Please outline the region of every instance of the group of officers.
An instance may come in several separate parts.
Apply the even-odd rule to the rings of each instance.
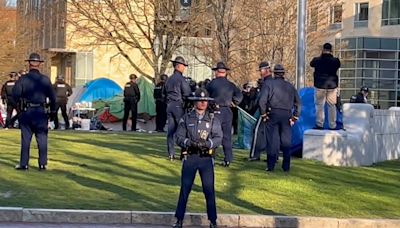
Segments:
[[[192,93],[190,85],[183,74],[188,65],[183,57],[179,56],[171,61],[175,71],[163,84],[162,93],[166,100],[166,109],[168,121],[167,146],[168,150],[168,159],[172,161],[176,159],[174,144],[176,143],[181,149],[181,159],[183,160],[181,180],[181,187],[175,216],[177,220],[173,227],[178,228],[182,226],[188,199],[197,171],[200,175],[207,206],[207,213],[210,223],[210,227],[216,227],[217,214],[215,201],[214,178],[214,162],[215,150],[222,144],[224,155],[221,165],[228,168],[233,161],[232,144],[232,128],[233,114],[231,108],[239,105],[243,99],[243,94],[241,90],[228,80],[227,75],[230,69],[222,62],[217,63],[212,69],[214,73],[214,79],[209,82],[204,82]],[[289,173],[290,167],[291,127],[298,119],[300,115],[300,99],[296,90],[292,84],[284,79],[285,71],[283,66],[278,64],[272,69],[266,61],[259,64],[259,71],[263,82],[257,97],[257,102],[261,115],[259,121],[263,123],[263,127],[266,132],[262,149],[268,152],[267,172],[273,172],[277,159],[278,153],[281,149],[283,153],[282,170]],[[192,102],[192,108],[187,111],[186,106],[187,101]]]

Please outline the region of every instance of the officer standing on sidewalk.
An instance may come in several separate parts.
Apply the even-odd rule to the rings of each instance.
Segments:
[[[39,170],[46,170],[47,160],[48,121],[48,114],[45,109],[46,105],[46,100],[49,99],[50,103],[50,118],[53,119],[55,114],[56,102],[56,98],[50,79],[39,71],[41,64],[44,62],[37,53],[32,53],[26,61],[29,63],[29,73],[19,79],[16,83],[13,89],[13,96],[14,100],[19,102],[20,112],[19,120],[21,131],[21,154],[20,163],[15,168],[18,170],[28,170],[30,151],[30,145],[33,133],[34,133],[38,144],[39,154]]]
[[[184,115],[180,121],[176,134],[176,139],[177,143],[183,150],[183,160],[180,195],[175,215],[177,221],[173,227],[176,228],[181,228],[186,210],[187,203],[197,171],[199,172],[206,201],[208,219],[212,228],[217,227],[216,221],[217,217],[214,182],[214,170],[213,151],[221,144],[222,138],[222,133],[220,121],[211,114],[207,109],[208,105],[208,101],[212,100],[208,95],[207,89],[196,89],[195,96],[190,98],[194,103],[194,109],[190,112]]]
[[[263,118],[266,123],[267,141],[268,151],[267,166],[266,172],[273,172],[278,155],[280,148],[283,152],[283,161],[282,168],[284,172],[289,172],[290,168],[290,159],[291,155],[290,152],[292,137],[292,130],[291,128],[300,116],[301,106],[299,96],[294,86],[284,78],[285,70],[282,65],[278,64],[274,68],[274,75],[275,79],[269,83],[265,84],[262,89],[259,102],[260,110]]]
[[[232,103],[237,106],[243,100],[243,96],[239,88],[234,84],[227,79],[227,73],[230,69],[222,62],[220,62],[212,69],[215,73],[216,78],[214,79],[208,84],[207,89],[210,95],[215,101],[216,108],[215,112],[216,116],[220,121],[222,126],[223,135],[222,144],[224,152],[225,157],[222,165],[228,168],[233,159],[232,146],[232,128],[233,114],[231,109]]]

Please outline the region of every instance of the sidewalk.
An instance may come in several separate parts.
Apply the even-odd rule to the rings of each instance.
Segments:
[[[7,223],[5,227],[72,227],[89,227],[144,227],[168,227],[175,222],[174,213],[166,212],[149,212],[127,211],[106,211],[84,210],[62,210],[40,209],[8,208],[0,208],[0,225]],[[400,219],[395,220],[387,219],[340,219],[334,218],[312,217],[280,216],[219,214],[217,222],[220,226],[231,227],[279,227],[298,228],[303,227],[322,228],[344,228],[365,227],[396,228],[400,227]],[[184,223],[185,226],[204,227],[209,226],[206,214],[188,213],[185,218]],[[88,225],[78,225],[80,224],[90,224]]]

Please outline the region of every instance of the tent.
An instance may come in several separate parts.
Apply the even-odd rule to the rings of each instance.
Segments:
[[[302,110],[300,118],[297,122],[292,128],[292,154],[301,154],[304,132],[306,130],[313,128],[315,125],[315,121],[316,117],[314,96],[315,92],[315,88],[304,88],[299,91],[299,95],[301,99],[302,103]],[[235,144],[238,148],[245,149],[250,149],[253,135],[254,128],[256,123],[253,118],[249,118],[249,114],[244,112],[243,110],[239,110],[238,129],[238,138]],[[337,124],[339,129],[343,127],[342,118],[342,114],[338,110],[337,117]],[[325,113],[326,117],[324,126],[328,129],[327,106],[325,108]],[[254,117],[258,118],[259,113],[256,113]]]
[[[123,92],[122,88],[112,80],[105,78],[100,78],[89,82],[84,86],[85,88],[84,92],[82,93],[80,97],[79,102],[92,102],[100,100],[105,100],[110,99],[113,97],[117,95],[121,95]]]
[[[97,115],[102,123],[108,122],[116,122],[123,119],[124,111],[124,104],[123,99],[124,99],[123,95],[116,95],[111,98],[102,100],[98,100],[93,102],[93,106],[97,111]],[[151,117],[156,115],[154,97],[153,99],[154,85],[147,78],[142,77],[137,80],[137,83],[141,94],[141,98],[138,104],[138,114],[144,114]]]

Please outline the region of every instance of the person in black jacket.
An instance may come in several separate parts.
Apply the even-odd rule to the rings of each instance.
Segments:
[[[68,97],[72,95],[72,89],[70,85],[65,82],[62,75],[59,75],[56,81],[53,86],[56,96],[56,113],[58,113],[58,110],[61,108],[62,115],[65,123],[65,130],[69,129],[69,120],[67,112],[67,109]],[[59,124],[58,117],[59,116],[55,115],[54,122],[55,129],[59,129]]]
[[[324,108],[326,102],[328,104],[329,120],[329,128],[332,130],[336,129],[336,118],[337,110],[336,112],[337,95],[338,79],[337,72],[341,65],[340,60],[332,55],[332,45],[328,43],[323,45],[323,50],[321,56],[313,59],[310,63],[311,67],[315,68],[314,75],[314,86],[316,89],[315,99],[316,107],[316,124],[315,129],[323,129],[324,121]]]
[[[354,95],[350,98],[350,103],[368,103],[367,97],[369,93],[369,88],[365,86],[363,86],[360,90],[360,92],[358,94]]]
[[[5,127],[8,128],[12,128],[16,119],[12,117],[13,111],[18,109],[17,108],[17,102],[13,99],[12,94],[13,87],[14,87],[17,80],[16,79],[17,74],[14,72],[9,73],[10,79],[6,81],[1,90],[1,95],[3,102],[3,104],[7,104],[6,112],[7,114]]]
[[[167,107],[166,98],[163,94],[164,86],[165,88],[165,83],[168,77],[166,74],[164,74],[160,76],[160,82],[155,86],[154,91],[154,97],[156,104],[156,131],[160,132],[164,132],[164,128],[166,123],[167,117]]]
[[[140,92],[138,86],[136,82],[137,76],[134,74],[129,75],[130,81],[125,85],[124,92],[124,108],[123,127],[123,131],[126,131],[127,120],[128,120],[129,114],[131,111],[132,117],[131,131],[136,131],[137,113],[137,103],[139,102],[140,98]]]

